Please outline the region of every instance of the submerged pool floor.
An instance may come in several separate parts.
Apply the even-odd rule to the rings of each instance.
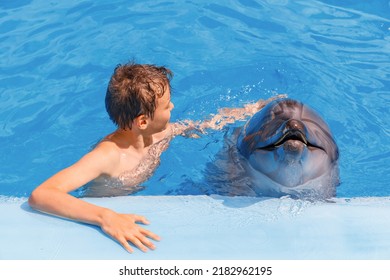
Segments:
[[[0,223],[2,227],[0,234],[0,259],[6,260],[19,259],[37,259],[41,260],[56,259],[64,260],[85,259],[211,259],[390,259],[390,222],[388,215],[390,208],[390,197],[374,198],[335,199],[331,202],[318,202],[314,203],[286,198],[278,199],[238,197],[180,196],[131,196],[110,198],[89,198],[84,200],[125,213],[134,213],[146,216],[151,222],[148,228],[163,238],[157,244],[157,250],[146,253],[137,250],[132,254],[127,253],[121,246],[106,236],[99,228],[39,213],[31,209],[24,198],[12,200],[8,198],[0,199]]]

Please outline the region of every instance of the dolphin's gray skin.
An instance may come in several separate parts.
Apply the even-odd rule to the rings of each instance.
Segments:
[[[241,159],[245,161],[240,168],[244,170],[250,180],[245,183],[257,195],[274,196],[278,197],[288,195],[298,198],[326,199],[336,195],[336,187],[339,183],[338,168],[338,159],[339,155],[338,148],[327,124],[315,111],[298,101],[290,99],[278,99],[268,104],[251,118],[242,129],[237,139],[236,144]]]

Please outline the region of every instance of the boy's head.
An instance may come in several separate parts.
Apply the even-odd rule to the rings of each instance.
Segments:
[[[122,65],[118,65],[115,69],[108,86],[105,101],[106,109],[110,118],[119,128],[126,129],[131,129],[133,121],[140,115],[144,115],[153,118],[157,103],[157,99],[163,96],[167,87],[170,87],[170,80],[173,75],[171,71],[164,67],[160,67],[153,65],[144,65],[132,63]]]

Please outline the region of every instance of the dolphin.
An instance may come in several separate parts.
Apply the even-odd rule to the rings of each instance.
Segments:
[[[326,199],[336,196],[336,188],[339,183],[339,172],[338,165],[339,151],[329,127],[319,114],[301,102],[288,98],[273,100],[250,118],[241,130],[236,141],[236,146],[242,162],[241,166],[250,180],[245,183],[257,195],[279,197],[287,195],[295,198]]]

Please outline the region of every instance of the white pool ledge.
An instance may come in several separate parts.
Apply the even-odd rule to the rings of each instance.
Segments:
[[[125,213],[135,213],[144,215],[152,222],[147,228],[161,236],[162,240],[156,243],[158,249],[145,253],[137,250],[132,254],[127,253],[121,246],[106,236],[98,227],[86,225],[39,213],[30,208],[25,199],[0,198],[0,260],[37,259],[41,260],[56,259],[64,260],[83,259],[272,259],[390,259],[390,197],[376,198],[335,199],[334,203],[317,202],[313,203],[289,199],[248,198],[244,197],[174,196],[130,196],[125,197],[86,199],[87,201]]]

